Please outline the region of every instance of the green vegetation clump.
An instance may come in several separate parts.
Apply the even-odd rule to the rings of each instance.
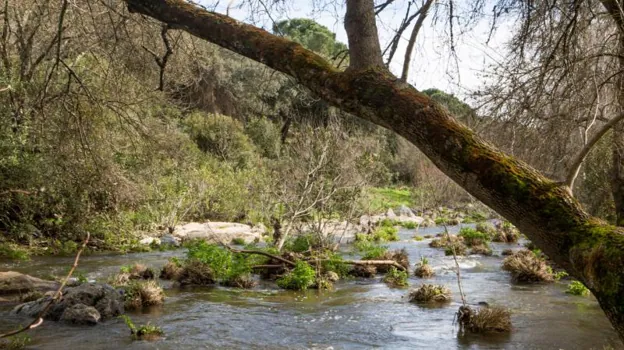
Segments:
[[[463,238],[464,243],[469,247],[471,247],[486,244],[490,241],[491,237],[487,234],[468,227],[462,227],[458,235],[458,236]]]
[[[586,297],[590,295],[590,291],[589,290],[584,284],[579,281],[573,280],[568,286],[566,293],[579,296],[583,296]]]
[[[413,196],[410,190],[406,188],[369,188],[367,202],[370,203],[370,209],[374,212],[382,212],[388,209],[400,207],[402,205],[413,207]]]
[[[408,280],[408,275],[406,271],[402,271],[397,269],[396,267],[392,266],[388,271],[383,280],[387,284],[392,287],[405,287],[409,285]]]
[[[420,278],[429,278],[433,276],[435,274],[434,271],[429,264],[429,262],[427,258],[423,257],[422,256],[420,261],[416,266],[416,267],[414,271],[414,275]]]
[[[12,260],[19,260],[24,261],[30,259],[30,254],[28,250],[17,245],[12,243],[0,243],[0,258]]]
[[[211,267],[207,264],[199,260],[195,259],[187,259],[183,265],[177,276],[176,280],[182,285],[211,285],[215,283],[215,276]]]
[[[277,280],[277,285],[282,288],[286,289],[295,290],[305,290],[315,284],[316,278],[316,274],[313,268],[307,263],[303,261],[297,261],[293,270],[284,275],[284,276]]]
[[[126,315],[118,316],[122,318],[129,329],[134,340],[147,340],[149,341],[158,339],[164,335],[164,333],[160,327],[152,325],[148,322],[147,324],[136,327],[132,320]]]
[[[528,250],[520,250],[514,254],[505,258],[502,265],[502,269],[511,273],[512,281],[519,283],[553,282],[554,278],[552,270],[546,263],[544,259],[540,257]]]
[[[302,234],[291,238],[284,244],[283,250],[288,251],[299,253],[307,252],[313,249],[321,248],[321,241],[319,235],[313,234]]]
[[[495,226],[492,224],[488,222],[478,222],[476,225],[475,230],[482,233],[486,235],[491,239],[495,236],[497,231]]]
[[[358,251],[362,254],[362,260],[377,260],[385,256],[388,250],[388,246],[382,246],[372,242],[366,241],[359,241],[361,242],[356,242],[355,246]]]
[[[32,340],[28,335],[24,334],[18,334],[4,339],[0,339],[0,350],[24,350]]]
[[[349,275],[351,268],[350,266],[344,263],[344,260],[340,254],[336,253],[331,253],[321,262],[322,271],[326,274],[331,273],[329,272],[335,273],[338,278],[343,278]]]
[[[162,269],[159,277],[164,280],[177,280],[182,270],[182,264],[178,258],[173,257],[169,259]]]
[[[124,288],[124,297],[125,301],[124,306],[126,310],[137,310],[147,306],[163,305],[165,296],[162,288],[156,281],[151,280],[147,281],[134,281],[128,284]]]
[[[409,301],[417,303],[443,303],[451,301],[451,292],[449,288],[442,285],[424,284],[414,290],[410,291],[409,296]]]
[[[401,226],[406,229],[416,229],[417,227],[417,226],[416,222],[410,221],[402,221],[401,223],[400,221],[400,226]]]
[[[558,281],[570,275],[565,271],[559,271],[553,274],[553,276],[555,281]]]
[[[470,254],[477,254],[481,255],[490,256],[494,253],[493,252],[491,248],[487,242],[478,245],[474,245],[471,247]]]
[[[399,239],[398,233],[398,229],[394,227],[382,226],[375,229],[372,235],[371,239],[374,241],[379,242],[394,241],[398,241]]]
[[[236,237],[238,238],[233,238],[231,242],[232,245],[245,245],[246,243],[244,239],[240,237]]]
[[[493,241],[497,242],[512,243],[517,242],[520,237],[519,231],[509,222],[506,221],[501,224],[497,224],[496,233],[493,238]]]
[[[502,333],[511,331],[511,314],[508,309],[500,307],[490,306],[492,307],[483,307],[472,313],[466,325],[467,329],[473,333],[483,334],[488,333]]]

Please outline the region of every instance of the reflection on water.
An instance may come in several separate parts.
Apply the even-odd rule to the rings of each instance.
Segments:
[[[452,258],[445,257],[442,252],[428,247],[428,240],[420,242],[409,241],[414,230],[402,230],[401,235],[403,241],[390,243],[391,248],[406,248],[413,263],[425,255],[435,268],[437,276],[429,281],[447,284],[454,292],[454,303],[441,307],[425,307],[408,303],[405,289],[391,289],[383,284],[364,280],[353,280],[338,283],[333,291],[317,291],[295,292],[276,290],[272,284],[261,284],[256,289],[242,291],[218,287],[168,289],[166,305],[130,315],[138,323],[152,322],[162,327],[167,337],[157,342],[132,341],[122,320],[112,320],[94,327],[75,327],[49,322],[31,332],[33,348],[50,349],[243,349],[363,349],[367,348],[414,349],[602,349],[604,345],[621,348],[615,333],[594,299],[566,295],[564,283],[541,285],[511,285],[508,276],[498,268],[502,258],[473,256],[460,259],[463,287],[471,304],[483,301],[508,307],[513,311],[512,321],[514,329],[511,334],[487,336],[461,335],[453,324],[454,313],[459,306],[458,290]],[[184,255],[182,251],[109,256],[88,256],[81,259],[80,270],[90,278],[104,279],[124,265],[138,261],[154,267],[161,267],[169,257]],[[73,259],[44,257],[20,264],[0,264],[2,270],[15,270],[38,276],[63,274]],[[11,329],[27,320],[9,315],[6,307],[0,310],[0,331]],[[511,245],[493,244],[495,255]],[[436,234],[436,229],[420,230],[419,235]],[[422,281],[412,276],[409,284],[417,285]]]

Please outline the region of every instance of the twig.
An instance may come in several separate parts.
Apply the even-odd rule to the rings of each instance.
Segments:
[[[78,265],[79,259],[81,254],[86,246],[88,242],[91,234],[87,231],[86,237],[81,247],[77,253],[73,264],[68,274],[57,290],[52,298],[48,302],[46,306],[42,309],[34,320],[28,325],[17,330],[7,333],[0,335],[0,338],[4,338],[15,335],[40,326],[44,322],[43,318],[46,313],[53,303],[59,299],[62,293],[62,290],[65,286],[75,270]]]
[[[240,250],[236,249],[224,244],[225,247],[229,250],[235,253],[250,254],[254,254],[261,255],[277,260],[294,267],[296,265],[295,263],[291,261],[278,256],[267,253],[263,251],[251,250]]]

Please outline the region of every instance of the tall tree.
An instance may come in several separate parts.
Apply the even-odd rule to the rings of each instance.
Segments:
[[[183,30],[292,76],[319,96],[339,108],[396,132],[415,145],[447,175],[480,200],[510,220],[558,264],[589,287],[623,340],[624,338],[624,229],[610,225],[588,215],[567,191],[526,164],[502,153],[452,117],[446,110],[433,100],[388,72],[383,65],[374,17],[374,4],[372,0],[360,1],[348,0],[345,24],[348,33],[351,62],[350,68],[343,72],[336,69],[319,56],[290,41],[217,13],[210,12],[181,0],[126,0],[130,12],[138,12],[169,24],[170,28]]]

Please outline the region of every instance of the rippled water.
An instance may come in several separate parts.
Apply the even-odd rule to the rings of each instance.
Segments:
[[[238,349],[250,348],[265,349],[361,349],[369,348],[412,349],[602,349],[607,344],[616,349],[622,348],[615,333],[594,299],[567,295],[565,282],[543,285],[518,286],[510,284],[509,276],[500,270],[501,257],[470,256],[460,260],[463,286],[469,303],[486,302],[512,308],[513,332],[507,335],[482,336],[460,335],[453,324],[454,314],[460,304],[459,294],[452,259],[444,256],[442,251],[428,248],[428,240],[417,242],[410,240],[414,230],[401,230],[402,241],[390,244],[391,248],[406,248],[413,263],[425,255],[436,270],[437,276],[429,281],[448,285],[454,293],[454,303],[440,307],[423,307],[406,301],[407,289],[392,289],[377,280],[356,280],[339,282],[332,291],[291,292],[275,289],[272,284],[265,284],[247,292],[218,287],[202,288],[167,289],[167,299],[164,306],[131,315],[135,323],[151,322],[162,327],[167,337],[155,342],[132,341],[122,320],[112,320],[93,327],[77,327],[48,322],[31,332],[32,348],[49,349]],[[81,259],[80,269],[90,278],[103,278],[119,270],[119,266],[138,261],[159,268],[169,257],[183,255],[184,251],[175,251],[109,256],[86,256]],[[38,276],[64,273],[73,259],[45,257],[18,264],[0,263],[0,269],[20,271]],[[29,320],[9,315],[5,306],[0,312],[0,331],[11,329]],[[520,245],[493,244],[496,255],[503,249]],[[419,235],[436,233],[439,229],[420,230]],[[418,285],[421,280],[410,276],[410,285]]]

